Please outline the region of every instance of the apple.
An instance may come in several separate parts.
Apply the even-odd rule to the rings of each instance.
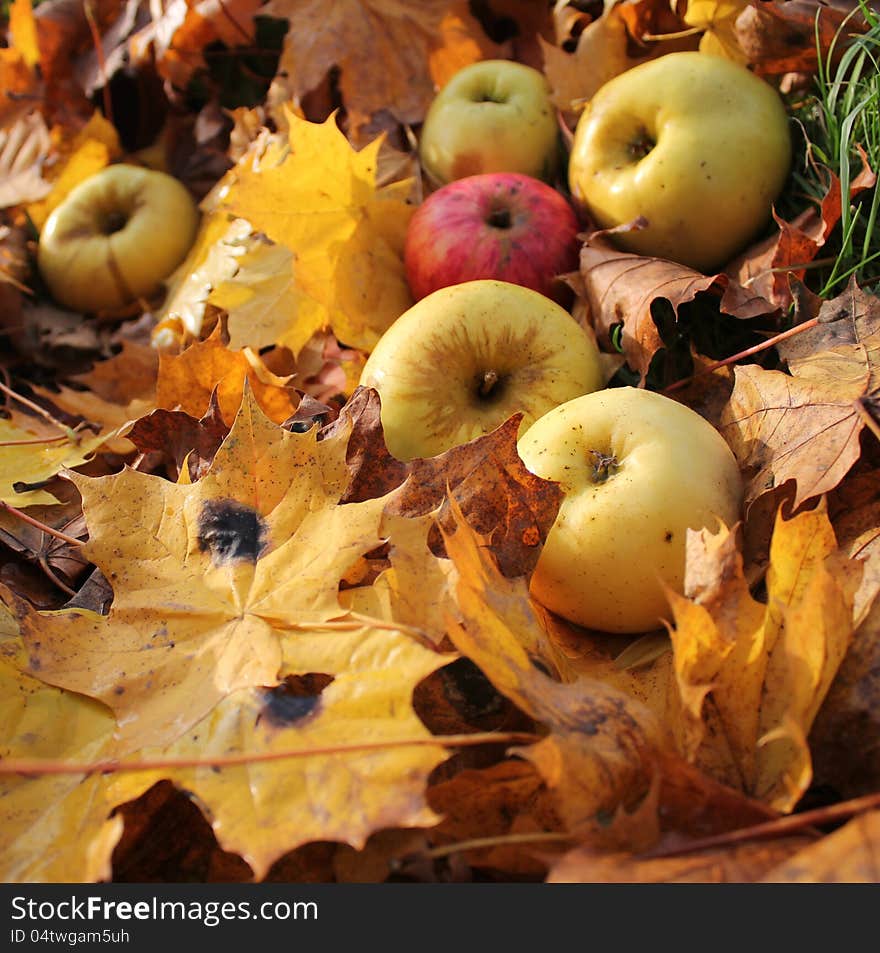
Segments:
[[[659,393],[623,386],[575,398],[549,411],[520,436],[517,450],[526,467],[536,475],[560,482],[564,498],[537,563],[529,588],[537,601],[560,616],[588,628],[617,633],[638,633],[656,629],[670,613],[664,585],[681,592],[684,583],[686,529],[717,528],[719,519],[729,527],[739,520],[743,490],[740,472],[731,450],[713,426],[691,409]]]
[[[528,426],[551,408],[574,397],[600,388],[604,384],[597,344],[566,310],[550,299],[524,286],[491,279],[482,279],[442,288],[419,300],[384,332],[363,368],[359,384],[376,389],[381,399],[381,419],[389,452],[400,460],[434,456],[493,430],[518,411],[524,414],[522,426]]]
[[[714,55],[690,51],[671,53],[632,68],[610,80],[597,91],[578,120],[569,160],[569,187],[574,198],[600,228],[612,228],[645,217],[647,227],[613,235],[618,245],[629,252],[673,260],[705,273],[719,268],[750,242],[770,219],[771,207],[786,179],[792,159],[788,117],[777,90],[742,66]]]
[[[527,287],[560,301],[566,290],[556,276],[577,270],[579,259],[579,221],[567,200],[557,191],[539,179],[518,173],[496,172],[466,177],[450,182],[428,196],[411,218],[405,238],[404,259],[409,286],[416,301],[439,288],[471,280],[491,277]]]
[[[37,265],[54,299],[74,311],[89,312],[116,309],[156,292],[164,279],[181,263],[195,238],[199,216],[192,194],[176,179],[168,174],[126,164],[108,166],[74,187],[50,215],[40,234]]]
[[[442,184],[467,176],[489,172],[512,171],[551,181],[559,167],[559,132],[555,109],[551,102],[549,85],[542,72],[523,64],[505,60],[484,60],[462,68],[441,88],[431,103],[421,129],[419,149],[422,166],[434,184]]]

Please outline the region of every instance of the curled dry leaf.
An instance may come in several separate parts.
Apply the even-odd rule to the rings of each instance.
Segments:
[[[49,132],[41,113],[33,112],[21,117],[10,126],[0,129],[0,209],[43,198],[51,189],[51,184],[42,178],[42,167],[51,146]]]
[[[796,297],[797,283],[803,281],[807,267],[825,244],[841,217],[841,182],[831,170],[827,170],[828,187],[819,207],[807,209],[791,222],[784,221],[774,211],[773,216],[780,231],[748,249],[727,266],[725,271],[750,292],[762,296],[778,308],[787,308]],[[849,192],[850,200],[876,184],[876,174],[869,166],[865,152],[858,146],[862,161],[862,170],[851,180]]]
[[[622,326],[622,349],[628,364],[644,379],[652,359],[663,343],[651,313],[651,303],[660,298],[668,300],[676,312],[679,306],[694,299],[700,292],[710,292],[720,297],[720,308],[723,313],[745,319],[772,313],[776,308],[759,295],[749,292],[725,274],[706,276],[683,265],[663,259],[651,258],[618,251],[600,231],[590,238],[582,248],[580,262],[580,283],[597,336],[606,348],[611,348],[611,332],[618,326]]]
[[[159,454],[163,462],[170,467],[172,479],[176,479],[186,463],[189,480],[193,483],[207,472],[219,447],[228,434],[229,428],[223,420],[220,411],[216,388],[211,397],[210,405],[200,420],[182,411],[155,410],[137,420],[123,431],[123,435],[129,439],[141,454],[151,453]]]
[[[821,0],[791,0],[785,3],[761,2],[748,4],[736,20],[735,29],[737,42],[756,71],[768,75],[779,75],[792,72],[815,72],[818,66],[817,39],[824,61],[831,46],[836,42],[838,56],[843,53],[846,43],[838,38],[838,31],[846,20],[849,32],[864,30],[866,26],[855,2],[825,2]]]
[[[861,575],[861,565],[841,555],[824,507],[786,520],[778,514],[771,546],[766,605],[753,600],[745,580],[741,558],[730,530],[689,532],[685,596],[668,592],[676,624],[671,630],[675,664],[686,720],[686,752],[715,776],[782,811],[791,811],[812,780],[807,734],[851,642],[853,630],[853,600]]]
[[[792,480],[796,483],[795,506],[835,489],[860,456],[860,434],[867,423],[877,419],[878,381],[877,358],[880,335],[880,299],[861,290],[853,283],[838,298],[823,302],[818,316],[819,324],[778,345],[781,357],[788,362],[791,375],[750,365],[736,367],[734,392],[722,419],[722,431],[747,476],[745,503],[750,506],[759,496]]]

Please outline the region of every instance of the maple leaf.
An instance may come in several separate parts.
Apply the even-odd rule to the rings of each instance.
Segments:
[[[59,433],[58,428],[14,412],[10,419],[0,419],[0,500],[20,508],[33,505],[57,503],[57,499],[39,486],[66,468],[77,467],[90,458],[103,442],[103,436]]]
[[[739,44],[736,23],[737,17],[749,5],[748,0],[688,0],[683,22],[690,26],[703,30],[699,48],[701,52],[717,55],[746,65],[748,57]]]
[[[745,319],[772,313],[775,307],[760,296],[745,289],[725,274],[704,275],[678,263],[619,251],[600,233],[596,233],[581,249],[579,280],[573,287],[586,299],[592,324],[605,347],[611,347],[612,330],[622,325],[622,349],[628,364],[644,378],[657,351],[664,346],[651,312],[651,303],[660,298],[668,300],[677,315],[679,306],[693,300],[699,293],[710,292],[720,296],[719,307],[722,313]]]
[[[297,102],[320,85],[332,67],[338,67],[340,91],[355,134],[377,113],[388,110],[401,124],[421,123],[437,88],[468,63],[500,55],[500,47],[490,42],[468,9],[468,3],[452,0],[425,0],[417,5],[397,0],[338,0],[329,6],[321,0],[270,0],[263,13],[290,21],[278,69],[281,82],[289,97]]]
[[[227,311],[230,348],[236,349],[248,346],[256,350],[272,345],[288,347],[296,356],[300,353],[313,335],[325,326],[326,312],[323,306],[297,287],[295,275],[296,265],[293,253],[285,246],[260,243],[245,253],[238,261],[238,269],[235,275],[215,286],[207,298],[209,302]]]
[[[130,748],[165,745],[189,729],[227,695],[243,688],[277,685],[282,671],[340,673],[358,647],[356,636],[329,636],[324,624],[343,615],[337,592],[340,579],[357,558],[380,544],[378,532],[384,500],[337,505],[348,479],[345,458],[347,434],[318,442],[315,431],[291,435],[266,419],[248,390],[238,414],[208,473],[195,484],[176,484],[131,470],[100,478],[72,477],[82,496],[90,537],[85,552],[111,582],[115,597],[108,617],[81,610],[63,610],[51,614],[25,613],[22,624],[34,671],[45,681],[104,700],[118,717],[120,734]]]
[[[845,292],[833,300],[823,302],[818,315],[818,325],[778,345],[781,357],[788,362],[790,374],[762,369],[756,365],[738,366],[735,371],[735,385],[727,408],[722,416],[722,432],[735,454],[742,470],[749,475],[744,496],[749,505],[764,493],[791,480],[796,484],[794,507],[837,486],[860,456],[860,433],[874,412],[880,387],[877,358],[880,335],[880,298],[859,290],[853,281]]]
[[[725,780],[783,811],[791,811],[809,784],[812,770],[806,736],[849,646],[853,630],[853,599],[862,572],[859,563],[839,556],[837,542],[824,508],[785,520],[779,511],[774,529],[767,580],[768,602],[764,605],[751,598],[733,536],[726,528],[714,536],[707,531],[689,531],[685,596],[668,592],[676,623],[671,632],[682,702],[689,726],[687,747],[691,757],[703,755],[713,771],[726,774]]]
[[[561,46],[549,43],[543,37],[539,38],[544,64],[544,71],[551,88],[551,99],[573,126],[584,104],[591,99],[601,86],[616,76],[637,65],[675,50],[696,48],[697,41],[691,38],[664,40],[643,40],[642,35],[650,24],[657,33],[666,32],[666,27],[653,23],[656,12],[651,3],[609,1],[604,4],[602,15],[586,25],[578,35],[574,53],[567,53]],[[632,37],[629,25],[637,29],[639,35]],[[664,13],[671,13],[666,3]]]
[[[32,776],[0,774],[0,878],[5,882],[85,882],[109,879],[111,853],[122,832],[121,818],[107,820],[115,803],[108,797],[106,777],[71,774]],[[109,756],[113,750],[114,721],[108,710],[95,701],[47,685],[25,672],[26,655],[9,606],[15,599],[4,587],[0,590],[0,689],[0,758],[80,759],[85,762]]]
[[[179,355],[160,354],[155,403],[159,409],[181,410],[196,418],[201,417],[208,409],[216,388],[221,417],[230,425],[238,411],[246,381],[260,407],[272,421],[280,423],[292,415],[300,400],[287,380],[271,373],[257,354],[248,348],[241,351],[230,350],[222,343],[220,327],[216,327],[209,338],[192,344]]]
[[[414,745],[405,742],[429,742],[432,737],[411,708],[414,685],[448,660],[405,635],[367,625],[329,636],[346,641],[347,667],[332,679],[319,676],[314,684],[299,685],[295,679],[282,680],[277,687],[244,689],[227,697],[177,741],[165,748],[140,751],[137,758],[190,759],[196,766],[118,774],[112,786],[112,798],[118,802],[134,799],[160,779],[169,779],[196,798],[224,849],[240,853],[261,880],[275,860],[304,843],[334,839],[361,848],[372,831],[395,826],[430,826],[440,819],[424,801],[429,773],[448,756],[441,743]],[[263,757],[288,751],[306,751],[306,756],[230,766],[198,766],[198,762],[237,755]],[[295,635],[282,637],[297,669],[301,655]],[[387,742],[386,749],[357,750],[358,744],[374,745]],[[308,755],[309,749],[337,749]]]
[[[379,139],[355,153],[336,125],[335,115],[318,125],[289,114],[289,142],[273,141],[259,160],[249,155],[229,174],[229,185],[221,207],[247,220],[258,230],[293,253],[294,285],[310,301],[304,315],[310,334],[316,325],[314,301],[324,309],[322,325],[331,327],[339,341],[369,352],[389,325],[412,304],[402,261],[404,236],[414,208],[404,200],[407,182],[376,188],[376,168]]]

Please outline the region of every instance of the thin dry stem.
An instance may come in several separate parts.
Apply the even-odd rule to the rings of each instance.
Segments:
[[[276,752],[246,753],[208,758],[187,759],[163,758],[121,761],[113,759],[79,763],[52,759],[26,758],[0,758],[0,775],[16,774],[40,776],[81,774],[85,775],[142,771],[201,768],[225,768],[306,757],[325,756],[363,751],[386,750],[402,747],[467,747],[488,744],[529,744],[540,740],[538,736],[525,732],[485,732],[472,734],[442,735],[420,738],[367,742],[287,750]]]

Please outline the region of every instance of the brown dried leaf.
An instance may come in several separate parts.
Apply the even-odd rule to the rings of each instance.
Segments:
[[[860,433],[875,410],[880,386],[877,359],[880,330],[880,299],[858,289],[854,282],[838,298],[822,303],[818,325],[778,345],[780,354],[788,362],[791,375],[750,365],[737,367],[733,394],[722,420],[722,431],[748,478],[745,497],[748,506],[766,492],[791,480],[796,482],[795,506],[835,488],[860,456]]]
[[[421,123],[437,88],[466,64],[500,55],[501,49],[486,37],[462,0],[426,0],[418,5],[397,0],[338,0],[329,6],[322,0],[272,0],[263,10],[264,14],[290,20],[275,82],[283,85],[287,98],[300,103],[308,93],[318,88],[333,67],[340,69],[339,88],[350,119],[354,140],[360,140],[360,129],[377,113],[389,109],[397,121],[404,124]],[[321,122],[326,115],[309,117]]]
[[[42,178],[42,168],[50,149],[51,143],[49,131],[40,112],[32,112],[22,116],[11,125],[0,129],[0,209],[41,199],[51,190],[51,184]]]
[[[493,432],[433,458],[411,460],[407,480],[387,512],[411,517],[435,512],[440,532],[453,528],[452,499],[473,530],[486,536],[486,542],[498,562],[501,573],[510,578],[529,574],[537,561],[540,549],[556,517],[563,493],[558,485],[535,476],[524,466],[515,448],[521,415],[514,415]],[[444,554],[440,536],[435,533],[428,540],[436,555]]]
[[[861,15],[849,16],[858,6],[856,2],[825,2],[821,0],[790,0],[784,4],[770,0],[758,0],[749,4],[737,18],[735,25],[736,38],[752,66],[760,73],[768,75],[779,75],[790,72],[815,72],[818,65],[816,46],[817,33],[823,61],[832,44],[837,40],[837,55],[842,55],[847,41],[838,37],[839,27],[847,20],[847,32],[862,31],[867,27]]]
[[[660,298],[668,300],[676,312],[679,306],[694,299],[698,293],[710,292],[720,297],[720,308],[723,313],[745,319],[772,313],[775,307],[759,295],[751,293],[724,274],[706,276],[683,265],[662,259],[644,257],[617,250],[602,233],[596,233],[582,248],[580,262],[581,285],[598,338],[606,348],[611,348],[611,331],[618,325],[623,325],[622,348],[628,364],[644,378],[654,355],[663,345],[659,332],[651,314],[651,303]]]
[[[797,282],[803,281],[807,266],[816,256],[841,218],[841,183],[833,172],[826,170],[829,183],[826,193],[818,207],[807,209],[790,222],[782,220],[774,211],[773,215],[780,231],[749,248],[726,267],[725,271],[750,292],[762,296],[778,308],[788,308],[797,294]],[[869,167],[865,152],[858,146],[862,161],[862,169],[850,182],[850,199],[876,184],[876,173]]]

